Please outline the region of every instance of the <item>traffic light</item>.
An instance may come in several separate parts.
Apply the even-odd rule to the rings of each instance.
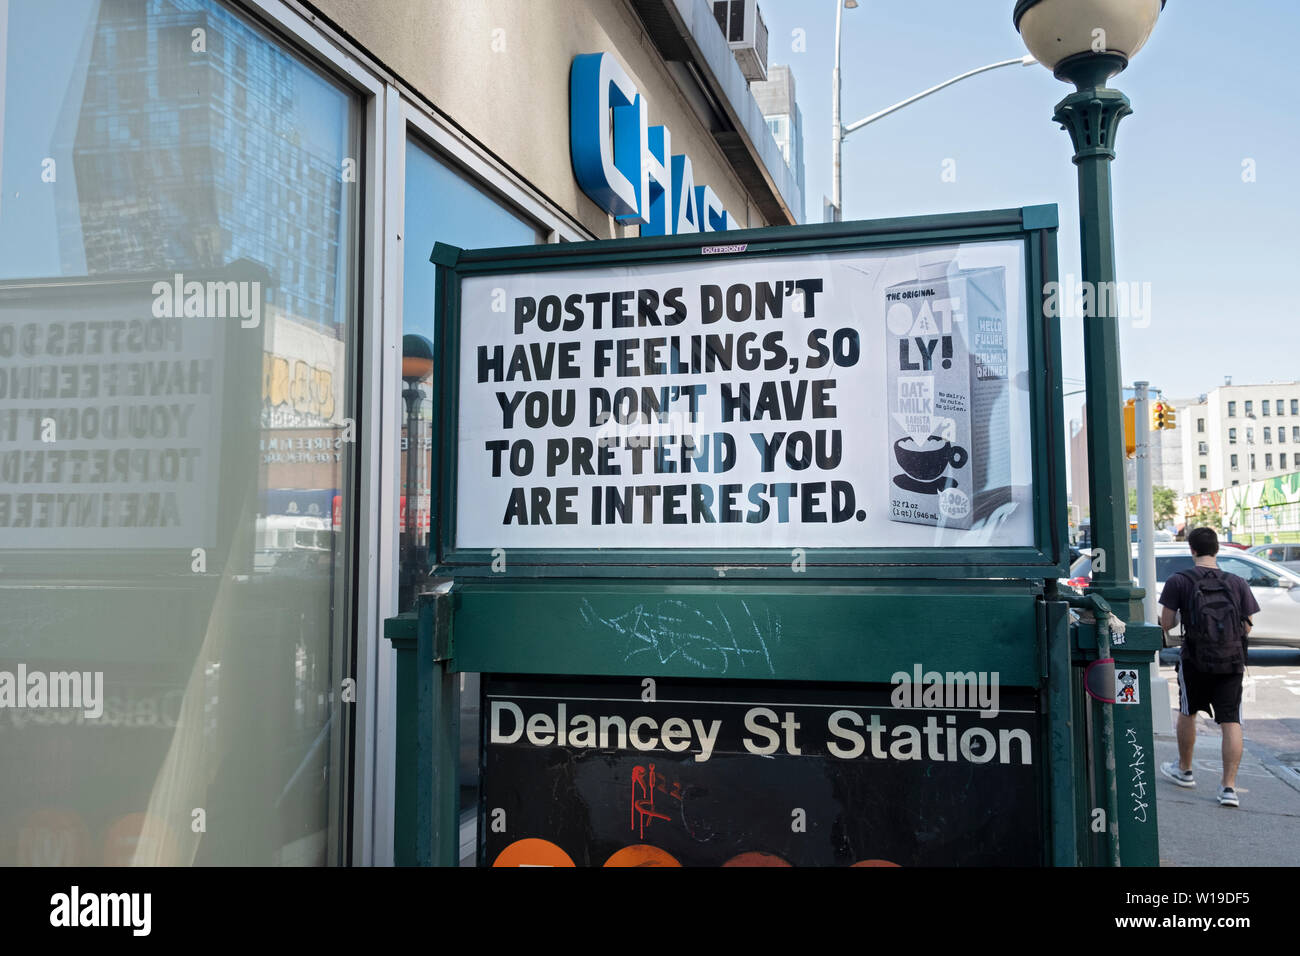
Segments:
[[[1174,407],[1171,405],[1165,405],[1165,422],[1164,427],[1167,429],[1174,429],[1176,426],[1176,413]]]
[[[1129,458],[1134,457],[1136,449],[1135,404],[1135,399],[1130,398],[1125,402],[1123,413],[1125,444],[1125,455]]]
[[[1157,401],[1153,404],[1151,430],[1161,430],[1167,427],[1166,422],[1166,406],[1162,401]]]

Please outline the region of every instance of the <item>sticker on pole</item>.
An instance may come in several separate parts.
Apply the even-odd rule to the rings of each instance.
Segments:
[[[1135,705],[1140,703],[1140,688],[1139,671],[1131,669],[1116,669],[1115,674],[1115,688],[1114,703],[1121,705]]]

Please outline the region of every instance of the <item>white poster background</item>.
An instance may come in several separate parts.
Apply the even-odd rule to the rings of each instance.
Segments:
[[[458,453],[455,545],[460,548],[653,549],[860,548],[1023,546],[1033,545],[1029,373],[1022,242],[1000,241],[891,250],[741,259],[706,258],[699,262],[465,278],[462,282]],[[964,270],[999,266],[1005,269],[1010,408],[1011,501],[967,531],[890,520],[891,454],[887,409],[886,289],[898,283]],[[596,524],[592,522],[591,488],[702,483],[712,487],[715,518],[720,484],[740,484],[735,504],[744,517],[757,510],[747,496],[751,484],[826,482],[817,510],[826,522],[804,522],[799,498],[791,498],[788,522],[777,522],[774,498],[771,515],[763,522],[664,524],[662,496],[655,499],[652,523],[642,521],[642,499],[634,498],[632,523]],[[613,365],[595,374],[595,340],[679,336],[687,358],[689,335],[759,333],[759,340],[775,329],[799,367],[637,376],[619,380]],[[623,447],[614,450],[622,475],[573,475],[567,462],[553,477],[546,474],[547,439],[674,435],[693,428],[701,436],[727,431],[735,437],[736,464],[724,473],[631,474],[631,457]],[[789,298],[781,319],[701,322],[701,287],[798,280],[822,279],[813,319],[795,313]],[[696,423],[687,420],[685,400],[668,423],[590,426],[589,390],[706,384]],[[478,382],[478,349],[502,344],[506,369],[516,346],[578,343],[580,378]],[[587,293],[653,289],[659,294],[680,286],[687,316],[679,325],[610,328],[610,304],[606,303],[602,329],[593,329]],[[750,382],[751,404],[761,382],[810,383],[802,420],[722,421],[721,383]],[[774,470],[765,474],[750,434],[820,430],[842,431],[842,459],[834,469],[792,470],[778,453]],[[525,401],[520,403],[513,428],[503,428],[503,413],[495,393],[574,391],[575,415],[572,425],[531,428],[522,422]],[[534,320],[514,334],[516,298],[582,294],[585,320],[579,330],[542,332]],[[533,488],[549,489],[551,522],[556,521],[556,488],[578,488],[573,503],[577,524],[523,524],[505,519],[512,489],[521,487],[531,507]],[[856,328],[862,350],[856,366],[807,369],[809,331],[825,328],[827,345],[840,328]],[[503,453],[500,475],[494,477],[487,442],[529,440],[535,452],[531,474],[514,476]],[[829,483],[843,479],[853,483],[856,513],[847,522],[831,522]],[[812,419],[812,381],[835,379],[829,398],[837,417]],[[689,491],[680,510],[691,517]]]

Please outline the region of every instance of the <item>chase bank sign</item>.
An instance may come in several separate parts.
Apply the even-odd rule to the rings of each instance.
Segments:
[[[728,230],[732,220],[709,185],[695,186],[690,157],[672,154],[670,132],[666,126],[648,127],[648,102],[610,53],[594,53],[575,56],[570,73],[570,131],[572,163],[577,181],[585,193],[620,222],[641,225],[641,235],[647,236]]]

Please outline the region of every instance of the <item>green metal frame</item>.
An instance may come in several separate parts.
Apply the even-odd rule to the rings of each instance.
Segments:
[[[1043,863],[1058,866],[1106,862],[1088,855],[1087,815],[1100,797],[1090,797],[1088,770],[1096,765],[1103,741],[1085,739],[1086,723],[1080,711],[1082,663],[1094,657],[1070,643],[1079,634],[1052,585],[1033,580],[813,582],[773,586],[754,581],[716,583],[598,580],[517,582],[472,580],[418,596],[417,611],[386,621],[386,635],[397,651],[398,695],[395,861],[400,865],[457,865],[459,849],[457,805],[458,672],[656,678],[888,683],[893,673],[923,662],[948,669],[997,671],[1002,685],[1031,688],[1040,694],[1041,722],[1037,741],[1044,832]],[[1129,865],[1155,858],[1154,811],[1149,829],[1121,826],[1124,839],[1145,845],[1147,852],[1125,852]],[[699,615],[701,626],[654,628],[665,604],[676,619]],[[1150,726],[1148,707],[1121,715]],[[1137,661],[1145,644],[1126,648]]]
[[[388,635],[398,653],[398,755],[395,842],[398,863],[456,865],[459,848],[457,817],[457,672],[605,677],[884,683],[918,661],[967,670],[997,670],[1003,686],[1034,688],[1043,708],[1037,744],[1044,829],[1043,864],[1114,864],[1122,841],[1126,866],[1157,863],[1154,800],[1148,822],[1136,823],[1116,770],[1117,745],[1131,727],[1140,741],[1150,741],[1150,705],[1117,708],[1104,722],[1082,690],[1082,667],[1108,648],[1106,636],[1072,623],[1069,605],[1096,602],[1056,591],[1067,566],[1059,322],[1045,313],[1043,289],[1057,276],[1055,206],[1042,206],[980,213],[739,231],[724,237],[746,250],[727,258],[869,250],[1014,238],[1024,242],[1036,546],[998,549],[808,549],[806,573],[793,572],[788,550],[510,550],[504,573],[492,572],[490,551],[454,548],[460,285],[465,277],[637,264],[701,261],[701,236],[683,236],[476,251],[437,245],[439,314],[435,353],[439,376],[434,409],[437,486],[433,491],[430,574],[451,585],[417,597],[417,611],[388,622]],[[1119,665],[1143,663],[1157,644],[1148,629],[1130,624],[1126,643],[1112,652]],[[1105,805],[1112,811],[1105,835],[1091,832],[1092,808]],[[1102,724],[1115,728],[1103,741]]]
[[[717,257],[727,261],[793,254],[823,254],[984,241],[1017,240],[1024,242],[1025,289],[1031,416],[1035,546],[1011,548],[806,548],[806,571],[792,571],[790,549],[511,549],[504,572],[491,571],[492,551],[455,547],[455,520],[461,282],[464,278],[572,269],[703,261],[701,247],[708,241],[699,234],[468,251],[439,243],[430,258],[438,267],[438,308],[435,353],[438,383],[434,391],[434,470],[441,477],[431,503],[430,575],[518,580],[572,576],[717,580],[720,566],[728,579],[788,580],[886,578],[1054,578],[1066,574],[1064,449],[1059,321],[1044,310],[1044,285],[1056,279],[1055,205],[959,214],[726,232],[726,244],[744,244],[744,252]]]

